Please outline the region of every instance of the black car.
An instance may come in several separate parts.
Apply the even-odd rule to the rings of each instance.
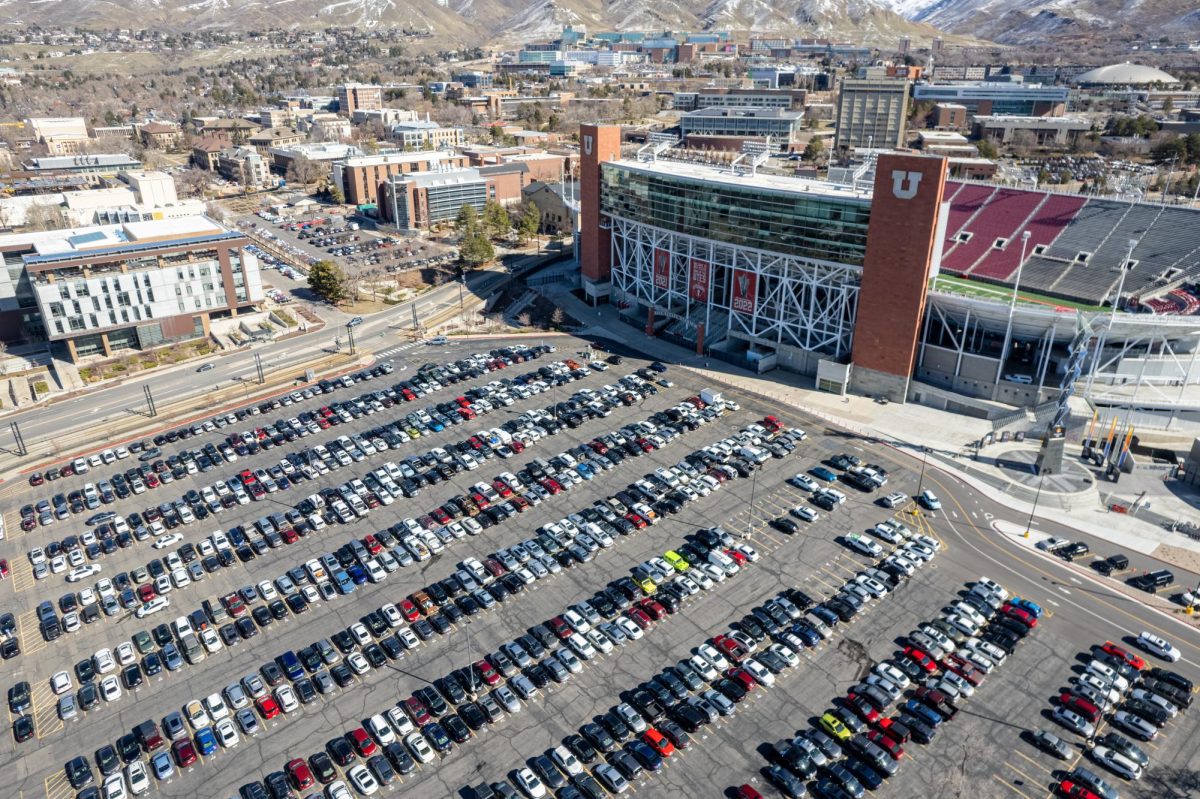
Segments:
[[[33,737],[35,733],[35,727],[33,718],[28,715],[20,715],[13,721],[13,735],[16,742],[21,743]]]
[[[325,749],[331,759],[339,766],[345,767],[351,764],[356,758],[355,753],[350,743],[344,737],[336,737],[326,742]]]
[[[95,751],[95,761],[102,775],[106,777],[118,771],[121,767],[120,759],[115,748],[111,745],[106,745]]]
[[[597,750],[604,753],[609,753],[617,748],[617,743],[613,738],[611,734],[597,723],[591,722],[581,726],[581,731],[583,738]]]
[[[90,784],[94,781],[94,775],[90,765],[84,756],[77,756],[69,760],[65,765],[65,773],[69,783],[74,789],[78,790]]]

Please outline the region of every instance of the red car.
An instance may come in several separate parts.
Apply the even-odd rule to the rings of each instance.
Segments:
[[[937,671],[937,663],[924,651],[917,647],[911,645],[904,647],[903,653],[918,664],[925,672],[930,673]]]
[[[890,738],[901,744],[906,743],[910,737],[911,733],[907,727],[893,718],[883,718],[878,720],[877,725],[880,731]]]
[[[369,534],[363,537],[362,542],[372,556],[373,555],[378,554],[383,548],[377,538],[372,534]]]
[[[744,784],[738,788],[735,794],[735,799],[764,799],[761,793],[749,784]]]
[[[487,661],[482,659],[473,664],[476,672],[486,685],[493,686],[499,682],[500,678],[500,673]]]
[[[172,745],[172,752],[178,766],[182,768],[186,768],[196,762],[197,758],[197,753],[194,744],[190,739],[186,737],[176,741]]]
[[[521,441],[514,438],[511,443],[510,446],[516,454],[520,454],[525,448],[525,444]]]
[[[852,692],[847,694],[846,705],[867,723],[876,723],[880,718],[880,712],[863,697]]]
[[[420,617],[420,611],[412,601],[406,598],[401,600],[399,604],[399,610],[406,621],[410,622],[414,621]]]
[[[748,560],[744,553],[733,549],[725,549],[725,555],[731,558],[740,566],[746,564]]]
[[[448,524],[451,520],[451,516],[440,506],[431,511],[430,513],[440,524]]]
[[[650,727],[644,732],[642,737],[645,743],[649,744],[661,756],[665,758],[670,756],[675,753],[675,748],[671,741],[654,727]]]
[[[1076,783],[1069,779],[1064,778],[1057,786],[1057,790],[1059,794],[1070,799],[1102,799],[1097,794],[1081,784]]]
[[[1062,706],[1077,713],[1085,718],[1090,722],[1094,723],[1098,721],[1100,717],[1100,711],[1097,706],[1081,697],[1064,692],[1059,697],[1059,701]]]
[[[951,654],[942,659],[942,664],[944,668],[957,674],[967,680],[972,686],[977,687],[982,684],[985,675],[979,667],[955,654]]]
[[[1027,611],[1007,604],[1002,607],[1001,612],[1006,616],[1020,622],[1030,629],[1036,628],[1038,623],[1037,618]]]
[[[729,669],[726,673],[725,676],[741,686],[748,692],[752,692],[757,685],[757,681],[743,668],[738,667]]]
[[[419,725],[423,725],[431,721],[432,717],[425,705],[422,701],[414,696],[411,696],[403,701],[403,707],[415,724]]]
[[[493,487],[502,498],[509,498],[513,493],[512,489],[506,484],[502,480],[496,479],[492,484]]]
[[[303,759],[297,758],[288,762],[284,768],[294,788],[298,790],[304,790],[314,785],[315,780],[309,767]]]
[[[9,568],[8,561],[4,559],[0,559],[0,579],[6,578],[9,574]]]
[[[147,583],[138,587],[137,591],[137,595],[140,601],[144,603],[150,601],[156,597],[156,592],[153,583]]]
[[[272,696],[267,695],[258,699],[256,703],[258,709],[263,718],[267,720],[273,719],[280,715],[280,707]]]
[[[557,616],[552,618],[548,621],[548,625],[553,633],[560,639],[564,640],[570,637],[574,632],[571,627],[562,616]]]
[[[1145,660],[1139,656],[1128,651],[1110,641],[1106,641],[1104,645],[1100,646],[1099,650],[1115,657],[1121,658],[1129,665],[1135,669],[1139,670],[1143,670],[1147,665]]]
[[[653,598],[647,598],[640,600],[637,604],[655,621],[659,621],[666,617],[667,611],[663,605]]]
[[[644,630],[649,628],[653,622],[647,613],[639,607],[632,607],[625,611],[626,616]]]
[[[643,529],[647,527],[647,522],[641,516],[634,512],[631,511],[625,514],[624,518],[632,524],[639,530]]]
[[[29,485],[33,487],[39,486],[44,483],[44,476],[40,473],[35,473],[29,476]]]
[[[716,648],[724,655],[732,659],[736,662],[739,662],[750,653],[745,646],[739,642],[725,635],[718,635],[712,639],[712,645]]]
[[[562,492],[563,489],[560,483],[556,480],[552,478],[544,478],[541,482],[542,486],[552,495],[556,495]]]
[[[288,527],[279,532],[285,544],[290,545],[299,540],[299,536],[293,527]]]
[[[893,760],[900,760],[905,752],[898,741],[878,730],[873,730],[867,733],[867,737],[886,751],[891,756]]]
[[[377,747],[373,739],[361,728],[356,728],[347,733],[347,738],[352,744],[361,757],[366,758],[375,754]]]
[[[510,502],[517,511],[518,513],[522,513],[531,507],[530,503],[523,496],[517,495],[510,498]]]
[[[223,601],[227,612],[231,617],[236,618],[245,613],[247,609],[244,601],[236,592],[225,597]]]

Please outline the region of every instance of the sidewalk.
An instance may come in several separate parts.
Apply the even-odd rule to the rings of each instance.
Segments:
[[[993,429],[988,421],[913,404],[881,404],[862,396],[843,397],[816,390],[814,379],[777,369],[762,376],[729,363],[704,357],[644,333],[620,320],[617,309],[609,304],[595,309],[566,291],[547,295],[585,326],[578,334],[616,339],[650,357],[687,368],[713,383],[732,386],[796,408],[860,435],[878,439],[915,458],[927,457],[927,466],[953,474],[979,492],[1010,508],[1014,519],[1026,519],[1032,509],[1035,491],[1014,480],[1012,474],[983,459],[971,460],[968,445]],[[1110,512],[1103,502],[1108,491],[1094,483],[1067,494],[1043,488],[1034,517],[1049,520],[1113,543],[1116,548],[1140,552],[1194,572],[1200,568],[1200,542],[1133,515]],[[1153,496],[1155,507],[1167,516],[1194,518],[1199,512],[1165,490]],[[988,455],[1005,451],[990,447]]]

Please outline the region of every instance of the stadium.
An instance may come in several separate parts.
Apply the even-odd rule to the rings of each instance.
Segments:
[[[1032,408],[1056,402],[1066,386],[1099,409],[1118,408],[1140,428],[1200,428],[1200,210],[949,179],[944,158],[884,152],[857,170],[834,170],[827,182],[764,173],[765,152],[746,151],[732,163],[718,166],[674,159],[673,141],[661,137],[623,155],[619,128],[584,125],[581,130],[581,268],[584,294],[593,302],[613,302],[631,325],[707,355],[763,371],[778,367],[814,377],[818,387],[981,414],[994,412],[995,404]]]

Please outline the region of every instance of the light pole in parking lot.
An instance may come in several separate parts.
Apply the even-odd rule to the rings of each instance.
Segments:
[[[1044,473],[1039,473],[1039,479],[1033,503],[1023,534],[1024,539],[1030,537],[1031,527],[1041,493],[1044,480]]]
[[[354,337],[354,329],[352,325],[348,323],[346,327],[350,355],[356,355],[356,349]]]

